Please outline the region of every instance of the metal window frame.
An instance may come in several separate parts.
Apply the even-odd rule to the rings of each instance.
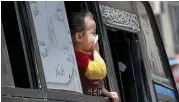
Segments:
[[[27,2],[16,2],[17,8],[21,8],[17,10],[19,11],[18,12],[22,13],[18,15],[21,17],[22,17],[21,20],[22,21],[26,22],[24,24],[25,27],[26,25],[26,29],[28,33],[27,39],[29,39],[31,50],[32,48],[31,53],[33,58],[32,58],[34,62],[35,65],[33,66],[36,68],[35,71],[36,69],[35,73],[40,80],[40,84],[39,82],[40,86],[41,84],[42,90],[46,90],[47,89],[46,85],[45,76],[44,76],[42,64],[39,50],[36,37],[35,29],[33,25],[32,16],[31,14],[30,16],[30,3],[28,6]],[[38,73],[37,71],[38,69]]]
[[[33,65],[31,49],[31,45],[29,45],[29,41],[27,41],[31,39],[28,38],[28,34],[30,33],[27,32],[25,27],[24,26],[28,25],[26,24],[25,24],[24,20],[20,13],[20,11],[18,7],[18,3],[16,2],[14,2],[15,10],[18,24],[19,28],[18,26],[22,42],[23,50],[24,50],[24,54],[26,61],[27,68],[29,79],[30,84],[30,88],[35,88],[39,87],[37,85],[36,74],[33,74],[33,72],[36,73],[34,70]]]
[[[1,96],[3,97],[16,98],[20,98],[22,99],[27,98],[27,100],[31,99],[51,101],[61,101],[65,102],[63,101],[74,102],[110,102],[110,99],[105,97],[92,96],[79,94],[77,93],[69,92],[60,90],[56,91],[50,90],[31,89],[19,88],[7,87],[3,86],[2,88],[1,86],[2,91]]]
[[[20,39],[22,41],[20,41],[22,45],[23,54],[21,55],[23,56],[25,61],[24,61],[26,65],[27,72],[28,76],[27,74],[28,79],[25,80],[28,80],[30,88],[34,88],[33,83],[31,79],[32,79],[32,76],[30,72],[30,68],[28,59],[26,47],[24,43],[25,41],[23,36],[22,35],[23,33],[20,25],[19,24],[19,17],[17,12],[17,8],[16,7],[15,2],[9,2],[13,5],[14,9],[15,17],[17,18],[15,18],[17,21],[17,25],[19,29],[19,33]],[[4,34],[3,27],[1,28],[2,30],[3,36],[4,38],[6,34]],[[11,63],[9,62],[11,60],[9,58],[7,59],[10,60],[6,62],[10,64],[11,67]],[[8,3],[6,2],[4,1],[4,3]],[[8,54],[8,50],[7,48],[7,52]],[[7,41],[6,44],[7,46]],[[11,71],[12,73],[12,68]],[[15,82],[14,83],[15,85]]]

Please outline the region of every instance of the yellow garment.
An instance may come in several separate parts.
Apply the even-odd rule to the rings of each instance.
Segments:
[[[97,79],[102,79],[106,76],[107,72],[106,69],[106,65],[104,61],[98,53],[99,52],[94,51],[94,55],[92,56],[94,56],[94,60],[89,62],[88,67],[85,73],[85,76],[89,79],[94,79],[92,80]]]

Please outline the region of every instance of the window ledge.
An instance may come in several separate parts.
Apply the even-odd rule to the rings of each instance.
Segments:
[[[45,91],[37,89],[33,89],[17,88],[11,87],[1,86],[2,91],[1,95],[4,96],[22,97],[37,99],[51,100],[58,101],[65,101],[82,102],[111,102],[109,98],[105,97],[92,96],[86,95],[85,95],[78,93],[67,91],[60,91],[62,90],[55,91],[49,90]]]

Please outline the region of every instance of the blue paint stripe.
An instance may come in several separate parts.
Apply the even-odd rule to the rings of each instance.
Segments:
[[[171,90],[161,86],[155,84],[155,86],[156,92],[162,94],[176,99],[176,97],[174,91]]]
[[[170,59],[169,62],[170,66],[172,66],[178,64],[179,64],[179,59]]]

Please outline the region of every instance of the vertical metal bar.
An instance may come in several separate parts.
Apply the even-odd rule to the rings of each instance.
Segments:
[[[26,17],[27,17],[28,29],[30,33],[30,35],[32,42],[31,40],[31,44],[33,51],[33,59],[35,64],[35,68],[37,73],[37,78],[39,79],[38,81],[40,85],[40,86],[43,90],[47,90],[47,86],[46,84],[44,72],[41,59],[40,53],[38,45],[37,38],[35,30],[34,23],[32,16],[30,5],[30,2],[26,1],[23,5],[25,9]]]
[[[131,47],[132,49],[131,41],[128,40],[129,46],[130,51],[129,49],[130,54],[131,68],[132,68],[133,78],[135,86],[135,89],[136,101],[139,102],[137,89],[136,80],[134,69],[134,66],[132,58],[133,57],[132,54],[131,50],[132,52]]]
[[[138,96],[142,96],[143,97],[138,97],[139,102],[143,102],[147,101],[145,97],[146,97],[144,85],[143,80],[141,68],[141,64],[140,53],[140,47],[139,47],[137,42],[139,41],[135,39],[138,39],[134,36],[136,35],[133,35],[132,46],[132,50],[131,48],[132,52],[132,55],[133,59],[132,57],[134,67],[135,81],[136,81],[137,91]]]
[[[24,36],[25,35],[23,30],[24,30],[22,26],[21,18],[19,12],[19,10],[17,2],[14,2],[15,9],[16,13],[17,20],[19,28],[19,30],[21,38],[23,48],[24,52],[23,50],[24,54],[25,60],[27,68],[28,75],[29,77],[30,87],[33,88],[35,87],[33,83],[34,83],[32,76],[30,65],[28,55],[29,57],[27,49],[27,44],[25,40],[26,40]]]
[[[123,102],[126,102],[124,92],[123,86],[124,88],[123,84],[122,77],[121,73],[122,74],[120,71],[119,69],[120,82],[122,91],[121,89],[121,95],[119,95],[123,97]],[[119,61],[118,58],[119,57],[117,52],[116,51],[117,61]],[[118,67],[119,67],[119,66],[118,65]]]

